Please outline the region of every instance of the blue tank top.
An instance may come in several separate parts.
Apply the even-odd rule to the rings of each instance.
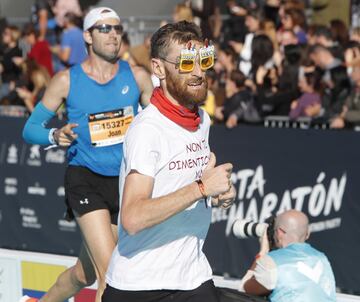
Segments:
[[[80,126],[73,128],[73,131],[78,134],[78,138],[70,146],[67,153],[69,165],[82,166],[87,168],[96,173],[107,176],[119,176],[120,164],[123,156],[122,143],[123,136],[126,131],[128,125],[132,120],[133,116],[137,114],[140,92],[132,72],[128,63],[124,61],[119,61],[119,66],[117,74],[107,83],[101,84],[90,78],[83,70],[80,64],[70,68],[70,90],[66,103],[69,123],[76,123]]]
[[[330,264],[326,256],[306,243],[296,243],[282,249],[271,251],[268,255],[275,261],[278,271],[278,279],[275,287],[270,296],[270,301],[275,302],[298,302],[319,301],[323,302],[332,301],[336,302],[335,279]]]

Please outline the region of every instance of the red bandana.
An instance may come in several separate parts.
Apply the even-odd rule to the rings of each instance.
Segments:
[[[169,119],[184,128],[190,131],[196,131],[200,123],[200,118],[197,105],[194,110],[190,110],[183,106],[179,106],[172,103],[167,99],[163,92],[161,88],[158,87],[154,89],[150,102],[155,106],[156,106],[159,111]]]

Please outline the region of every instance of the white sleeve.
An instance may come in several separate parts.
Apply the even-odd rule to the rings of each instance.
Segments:
[[[277,268],[275,263],[271,257],[267,255],[262,256],[264,257],[259,258],[256,262],[256,266],[254,270],[254,276],[258,283],[259,283],[267,289],[271,291],[275,288],[277,281]]]
[[[124,146],[124,159],[126,175],[132,170],[136,170],[138,173],[149,176],[154,178],[156,174],[157,170],[157,165],[160,157],[160,153],[161,143],[159,138],[161,137],[160,134],[156,128],[150,125],[143,123],[145,124],[139,124],[134,127],[130,128],[126,136]]]

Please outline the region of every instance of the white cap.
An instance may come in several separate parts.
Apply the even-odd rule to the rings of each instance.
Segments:
[[[99,21],[110,18],[118,19],[120,22],[120,18],[118,15],[113,9],[106,7],[96,7],[98,8],[91,9],[87,14],[84,19],[83,28],[84,31],[86,31],[94,25]]]

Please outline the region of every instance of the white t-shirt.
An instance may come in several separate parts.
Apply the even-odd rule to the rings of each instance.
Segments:
[[[241,51],[240,56],[242,60],[240,61],[239,66],[240,71],[244,73],[245,76],[248,76],[251,70],[252,64],[251,65],[252,47],[252,42],[254,37],[254,33],[248,33],[245,37],[245,39],[243,47]]]
[[[271,257],[266,254],[262,257],[256,260],[256,265],[254,270],[249,270],[242,279],[239,290],[244,292],[244,285],[247,281],[253,277],[255,277],[256,281],[270,291],[276,288],[275,287],[277,282],[278,274],[276,265],[274,261]]]
[[[113,253],[105,281],[112,287],[123,290],[150,290],[169,289],[190,290],[196,288],[206,281],[212,278],[212,272],[209,264],[202,250],[203,244],[211,221],[211,206],[206,207],[204,200],[199,200],[185,210],[175,215],[163,222],[131,236],[123,228],[119,214],[119,241]],[[200,110],[201,123],[199,129],[194,132],[188,131],[162,115],[154,105],[150,104],[135,118],[128,131],[123,146],[124,154],[120,177],[120,208],[125,177],[132,170],[136,170],[140,173],[154,178],[154,186],[152,194],[152,198],[163,196],[173,192],[191,183],[200,177],[209,160],[210,152],[208,141],[210,122],[209,116],[202,110]]]

